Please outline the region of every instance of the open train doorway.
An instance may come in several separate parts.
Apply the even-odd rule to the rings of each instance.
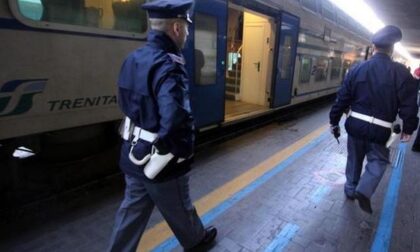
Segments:
[[[227,52],[226,80],[225,99],[225,122],[228,122],[264,112],[269,110],[269,102],[272,80],[273,58],[276,26],[274,18],[264,15],[230,3],[228,10]]]

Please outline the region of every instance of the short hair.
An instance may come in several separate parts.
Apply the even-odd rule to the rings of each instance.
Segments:
[[[151,29],[160,31],[167,32],[170,30],[171,26],[177,19],[164,19],[154,18],[150,18],[149,20]]]
[[[393,52],[394,46],[395,45],[375,45],[376,51],[379,52],[383,53],[390,54]]]

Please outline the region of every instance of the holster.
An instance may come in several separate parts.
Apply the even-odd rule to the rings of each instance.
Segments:
[[[168,164],[174,157],[174,155],[170,152],[164,155],[160,155],[159,153],[155,152],[155,153],[151,155],[149,162],[146,165],[144,169],[144,173],[146,177],[150,179],[154,179]]]

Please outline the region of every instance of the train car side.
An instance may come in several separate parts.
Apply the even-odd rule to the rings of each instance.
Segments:
[[[251,1],[235,0],[201,0],[196,2],[190,36],[185,53],[191,77],[191,98],[198,128],[217,127],[323,97],[335,93],[350,66],[364,59],[368,53],[369,33],[327,0],[306,1],[288,0]],[[117,105],[115,81],[122,61],[129,52],[144,44],[147,31],[146,14],[137,7],[144,0],[122,1],[97,1],[79,0],[64,2],[58,6],[54,1],[40,0],[0,0],[0,35],[2,39],[0,85],[0,140],[37,136],[48,134],[67,139],[71,137],[79,139],[87,138],[103,125],[117,122],[122,116]]]
[[[1,53],[2,63],[0,77],[2,106],[0,106],[0,139],[10,138],[99,123],[120,119],[121,115],[117,107],[115,82],[119,67],[124,57],[141,43],[137,40],[106,36],[85,32],[74,32],[63,29],[48,29],[25,25],[20,22],[24,17],[17,17],[6,11],[9,7],[2,0],[2,8],[0,36],[4,39],[2,45],[4,49]],[[59,27],[66,25],[54,24]]]

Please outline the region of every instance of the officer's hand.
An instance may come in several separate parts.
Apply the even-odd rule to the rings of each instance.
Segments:
[[[169,149],[167,145],[159,138],[157,138],[153,144],[153,145],[157,151],[158,154],[161,155],[165,155],[169,153]]]
[[[340,127],[337,125],[330,125],[330,130],[331,134],[333,134],[335,138],[341,137],[340,136]]]
[[[401,133],[400,143],[401,142],[406,142],[410,141],[411,137],[411,135],[403,133]]]

